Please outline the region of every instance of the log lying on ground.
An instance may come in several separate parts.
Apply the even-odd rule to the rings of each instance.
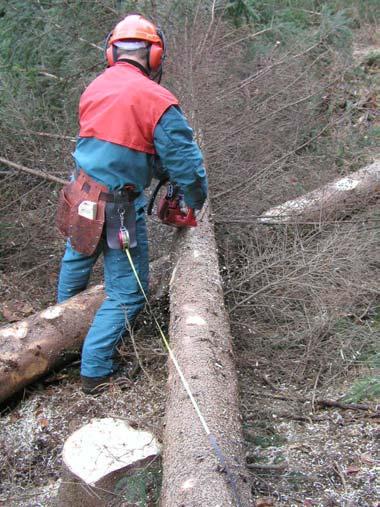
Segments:
[[[98,285],[60,304],[55,305],[31,317],[0,329],[0,403],[56,366],[65,362],[65,357],[68,353],[79,350],[95,314],[104,298],[103,285]],[[165,290],[170,271],[170,257],[164,256],[151,264],[151,291],[152,297],[159,297]]]
[[[170,342],[179,364],[211,432],[215,437],[236,480],[242,506],[250,505],[248,487],[242,480],[245,471],[236,374],[234,364],[229,322],[224,306],[222,285],[219,271],[213,227],[209,220],[207,209],[199,228],[184,232],[181,240],[176,242],[174,254],[177,260],[170,284]],[[227,481],[227,476],[215,455],[205,431],[185,391],[172,361],[169,361],[168,398],[166,409],[166,423],[164,435],[164,445],[163,486],[161,500],[162,507],[209,507],[238,505],[233,490]]]
[[[373,163],[350,175],[344,178],[338,179],[322,187],[294,200],[288,201],[281,205],[271,209],[258,218],[259,222],[266,224],[279,224],[297,221],[314,221],[319,222],[343,217],[358,209],[361,209],[367,205],[369,200],[379,197],[380,193],[380,158]]]
[[[160,445],[150,432],[134,429],[124,420],[112,418],[95,419],[75,432],[66,440],[63,450],[63,474],[55,505],[59,507],[71,507],[75,505],[83,507],[108,507],[112,505],[155,505],[158,498],[161,472],[160,453]]]

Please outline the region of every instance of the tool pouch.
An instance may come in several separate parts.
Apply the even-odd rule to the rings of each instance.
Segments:
[[[128,231],[129,235],[129,248],[133,248],[137,246],[136,231],[136,216],[134,204],[125,199],[119,201],[106,203],[106,235],[109,248],[114,249],[122,249],[119,240],[119,233],[121,226],[121,221],[120,214],[124,212],[124,225]]]
[[[100,200],[97,203],[97,219],[89,219],[78,214],[78,209],[80,202],[73,206],[70,213],[70,222],[69,237],[72,248],[81,253],[88,255],[92,255],[95,251],[101,238],[104,224],[105,210],[105,202]]]
[[[58,205],[56,222],[59,230],[63,236],[69,239],[73,249],[80,253],[87,255],[92,255],[95,251],[102,234],[105,218],[105,201],[99,199],[100,193],[104,187],[95,183],[91,182],[91,186],[87,183],[87,190],[83,189],[86,178],[80,175],[77,180],[69,183],[61,190]],[[96,203],[96,216],[92,219],[86,218],[78,213],[78,209],[81,203],[87,200]]]

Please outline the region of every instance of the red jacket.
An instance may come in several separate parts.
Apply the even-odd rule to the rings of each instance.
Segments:
[[[178,100],[166,89],[148,78],[140,69],[126,62],[118,62],[113,66],[108,68],[90,84],[81,96],[79,107],[80,137],[92,137],[124,146],[139,151],[151,154],[155,154],[153,139],[155,127],[163,114],[170,106],[178,104]]]

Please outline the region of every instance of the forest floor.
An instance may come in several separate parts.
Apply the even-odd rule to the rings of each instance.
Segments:
[[[140,371],[130,379],[126,378],[126,387],[111,386],[108,391],[96,397],[83,395],[81,386],[78,361],[59,371],[55,372],[26,389],[22,400],[13,400],[10,408],[5,409],[0,420],[0,504],[5,506],[46,507],[54,505],[54,499],[59,487],[62,463],[61,456],[63,445],[69,435],[95,418],[112,417],[125,419],[132,427],[147,429],[162,440],[162,428],[165,405],[166,379],[166,355],[161,348],[157,337],[151,335],[150,330],[154,328],[148,316],[140,315],[140,323],[147,323],[134,336],[141,367]],[[136,369],[134,345],[130,342],[123,347],[121,362],[125,368]]]
[[[255,368],[247,363],[247,357],[254,351],[237,351],[237,355],[247,456],[253,496],[257,506],[378,507],[380,495],[379,468],[380,419],[375,403],[368,404],[370,410],[347,410],[319,407],[318,399],[338,399],[352,381],[353,373],[324,390],[301,389],[275,378],[271,364],[263,358],[257,356]],[[139,352],[144,368],[129,382],[126,391],[114,388],[98,397],[86,396],[81,392],[78,365],[73,365],[50,376],[28,389],[23,399],[14,404],[13,408],[4,412],[0,420],[0,476],[1,480],[0,505],[25,507],[52,506],[60,481],[62,447],[66,438],[74,431],[94,418],[114,416],[124,418],[133,426],[151,430],[159,439],[162,435],[162,428],[165,405],[166,379],[165,356],[154,336],[138,333],[136,337]],[[133,348],[130,344],[125,350],[127,361],[133,359]]]
[[[247,446],[247,461],[251,474],[253,492],[257,507],[261,506],[378,507],[380,495],[380,451],[380,405],[374,402],[367,404],[368,410],[349,410],[336,407],[323,407],[318,401],[340,399],[349,389],[353,381],[360,373],[356,371],[322,389],[301,388],[277,378],[270,363],[264,359],[257,358],[257,367],[244,366],[246,352],[240,358],[241,398],[245,437]]]

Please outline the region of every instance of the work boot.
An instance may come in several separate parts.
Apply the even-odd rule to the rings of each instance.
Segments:
[[[98,395],[104,392],[109,388],[111,376],[95,377],[91,377],[81,376],[82,385],[82,389],[83,393],[91,395]]]
[[[91,377],[81,376],[82,386],[82,390],[85,394],[94,395],[98,395],[108,390],[112,385],[117,386],[121,389],[125,389],[131,384],[131,380],[126,376],[124,369],[120,368],[120,370],[116,371],[112,375],[100,377]]]

